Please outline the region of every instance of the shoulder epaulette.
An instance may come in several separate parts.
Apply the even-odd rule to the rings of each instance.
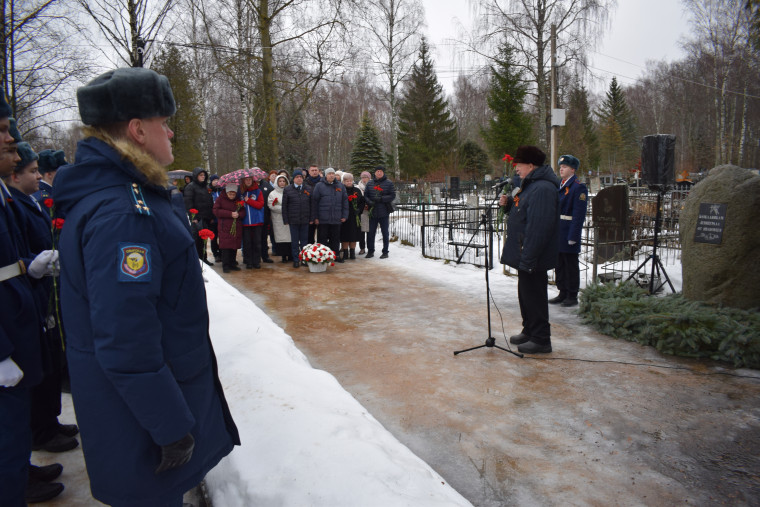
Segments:
[[[129,192],[132,199],[135,211],[139,214],[149,216],[151,215],[151,211],[145,200],[142,189],[140,185],[136,183],[132,183],[129,187]]]

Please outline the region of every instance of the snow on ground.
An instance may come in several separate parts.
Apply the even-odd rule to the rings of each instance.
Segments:
[[[257,505],[299,506],[424,506],[469,505],[468,501],[453,489],[431,468],[397,440],[328,373],[313,368],[288,336],[261,310],[213,271],[205,269],[211,324],[211,334],[220,368],[220,375],[232,413],[240,431],[242,444],[205,477],[214,505],[229,507]]]
[[[214,272],[206,269],[208,305],[211,316],[211,333],[227,398],[240,432],[242,444],[208,474],[206,480],[214,505],[229,507],[256,505],[303,506],[426,506],[469,505],[468,501],[453,489],[431,468],[395,438],[328,373],[311,367],[307,359],[296,347],[292,339],[259,308]],[[389,259],[380,261],[461,291],[463,297],[485,298],[484,270],[471,265],[425,259],[417,249],[393,243]],[[516,298],[516,277],[503,276],[499,266],[489,273],[491,290],[497,305],[510,305]],[[680,265],[667,265],[668,273],[680,289]],[[557,291],[550,287],[550,298]]]

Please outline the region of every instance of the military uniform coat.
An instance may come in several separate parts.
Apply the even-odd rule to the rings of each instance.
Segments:
[[[588,199],[587,187],[582,183],[573,174],[564,184],[560,186],[559,193],[559,207],[560,211],[559,234],[559,242],[558,244],[559,252],[566,253],[580,253],[581,245],[581,237],[587,209]],[[573,245],[569,245],[569,241],[575,241]]]
[[[82,444],[93,497],[105,503],[115,505],[152,505],[173,501],[195,485],[240,441],[217,375],[217,366],[208,330],[209,320],[204,283],[194,243],[188,229],[186,212],[173,204],[168,190],[164,188],[165,172],[151,157],[125,141],[115,141],[89,128],[86,139],[78,143],[76,163],[58,170],[54,191],[55,202],[67,215],[60,241],[62,311],[66,331],[72,395],[82,438]],[[189,463],[156,476],[154,472],[161,459],[161,446],[175,442],[190,432],[195,437],[195,448]]]

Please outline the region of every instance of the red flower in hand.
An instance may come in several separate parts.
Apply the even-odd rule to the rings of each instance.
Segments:
[[[64,224],[64,219],[60,218],[57,218],[52,221],[52,224],[54,228],[59,230],[62,229],[62,228]]]
[[[188,210],[189,213],[194,215],[198,213],[198,210],[193,208],[192,208]]]
[[[279,201],[280,200],[276,197],[275,197],[272,203],[272,205],[277,205]]]
[[[199,236],[204,242],[207,240],[211,240],[215,238],[215,235],[211,230],[207,229],[201,229],[199,232]]]
[[[44,205],[48,208],[52,208],[54,204],[54,200],[51,198],[47,198],[43,200]]]

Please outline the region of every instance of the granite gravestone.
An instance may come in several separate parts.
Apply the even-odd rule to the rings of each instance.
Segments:
[[[760,236],[757,225],[758,213],[760,209],[760,176],[748,170],[729,165],[713,168],[704,180],[694,186],[686,199],[680,215],[679,224],[682,252],[683,295],[689,299],[745,309],[760,308],[760,271],[757,267],[757,260],[760,249]]]
[[[625,243],[630,237],[628,191],[628,187],[624,185],[617,185],[602,189],[592,200],[592,220],[598,236],[598,248],[595,256],[598,262],[606,262],[624,249]]]

